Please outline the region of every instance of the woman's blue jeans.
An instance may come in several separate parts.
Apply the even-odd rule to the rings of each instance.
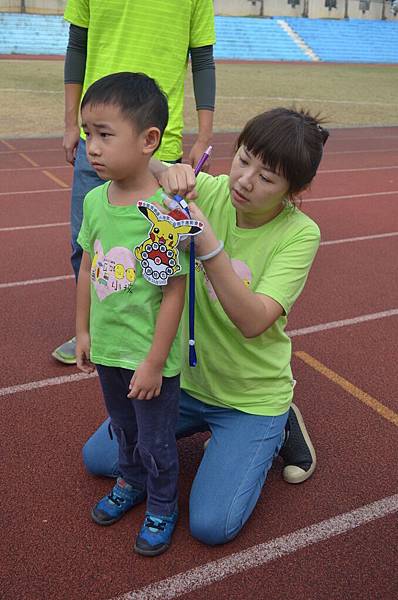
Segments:
[[[212,435],[204,454],[193,483],[190,496],[190,526],[191,534],[200,541],[211,545],[222,544],[231,540],[238,534],[250,516],[258,500],[267,475],[274,458],[278,454],[284,439],[284,430],[289,412],[279,416],[263,416],[253,415],[232,409],[210,406],[192,397],[182,390],[180,404],[180,413],[176,431],[177,438],[185,437],[197,432],[210,431]],[[108,428],[109,421],[105,421],[86,443],[83,449],[83,460],[88,471],[93,474],[114,477],[118,476],[118,448],[115,436],[111,439]]]

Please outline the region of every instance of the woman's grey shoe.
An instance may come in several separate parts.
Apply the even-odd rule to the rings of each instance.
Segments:
[[[293,402],[290,408],[285,431],[286,433],[286,439],[281,449],[280,454],[285,463],[283,470],[283,477],[286,482],[294,484],[306,481],[313,473],[316,467],[316,453],[304,423],[303,418],[297,406]]]

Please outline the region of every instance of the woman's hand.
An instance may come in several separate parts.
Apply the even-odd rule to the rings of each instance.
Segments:
[[[204,226],[202,232],[194,236],[195,244],[195,249],[197,257],[207,255],[220,246],[220,242],[214,232],[208,221],[201,211],[194,202],[189,202],[189,209],[191,218],[201,221]]]
[[[162,380],[162,369],[146,360],[144,360],[135,371],[131,379],[129,387],[130,391],[127,396],[129,398],[141,400],[149,400],[159,395],[161,390]]]
[[[184,164],[176,164],[169,167],[158,174],[158,180],[160,185],[168,194],[175,195],[177,194],[189,200],[194,200],[197,196],[195,188],[196,179],[195,176],[194,171],[190,165]]]
[[[77,334],[76,345],[76,359],[78,368],[85,373],[91,373],[95,371],[95,366],[91,363],[90,358],[90,347],[91,345],[90,336],[88,332]]]

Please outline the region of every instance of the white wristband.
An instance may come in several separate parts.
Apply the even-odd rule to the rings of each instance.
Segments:
[[[218,255],[223,250],[224,246],[224,242],[220,240],[219,242],[219,246],[208,254],[200,256],[196,256],[197,259],[201,261],[205,261],[210,259]]]

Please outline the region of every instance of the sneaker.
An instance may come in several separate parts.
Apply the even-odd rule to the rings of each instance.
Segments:
[[[285,463],[283,470],[283,477],[286,482],[294,484],[306,481],[314,472],[316,465],[316,454],[303,420],[303,418],[297,406],[293,403],[290,409],[285,431],[286,435],[285,441],[281,449],[280,454]]]
[[[147,492],[136,489],[119,477],[110,494],[101,499],[92,510],[91,514],[93,521],[100,525],[111,525],[117,521],[128,511],[134,506],[145,500]]]
[[[52,352],[52,356],[57,360],[65,364],[76,364],[76,337],[72,338],[58,347]]]
[[[178,517],[177,510],[171,516],[161,516],[155,515],[146,511],[144,523],[136,539],[134,549],[136,553],[146,556],[156,556],[166,551],[171,544],[171,540],[176,524]]]

